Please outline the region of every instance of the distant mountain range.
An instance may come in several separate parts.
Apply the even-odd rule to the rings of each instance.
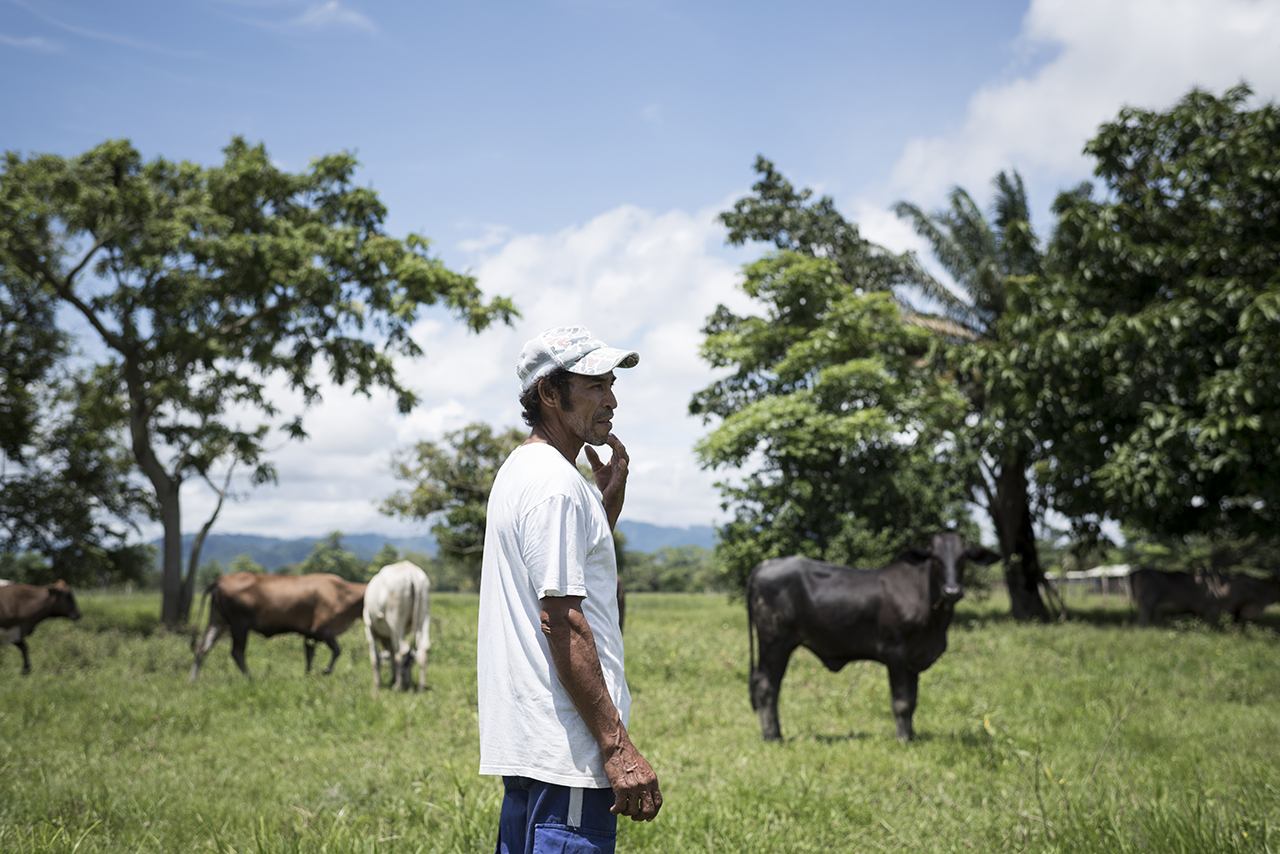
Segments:
[[[201,564],[214,559],[226,567],[237,557],[246,555],[270,571],[301,561],[307,557],[321,537],[286,539],[256,535],[215,533],[208,536],[201,551]],[[624,534],[629,551],[653,552],[667,546],[697,546],[709,549],[714,547],[715,533],[712,526],[670,527],[623,520],[618,523],[618,528]],[[402,552],[418,552],[435,555],[438,546],[433,536],[401,537],[367,533],[363,534],[344,534],[341,540],[343,547],[363,560],[370,560],[388,542]],[[183,537],[183,562],[188,560],[194,535],[189,534]],[[152,542],[159,549],[162,541],[158,539]]]
[[[626,539],[626,546],[628,550],[650,553],[667,546],[697,546],[708,549],[714,548],[716,538],[713,526],[692,526],[685,528],[660,526],[647,523],[622,520],[616,525]]]

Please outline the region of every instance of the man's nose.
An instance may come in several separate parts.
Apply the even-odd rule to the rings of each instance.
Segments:
[[[603,402],[607,406],[612,409],[615,409],[619,406],[615,395],[612,389],[609,389]]]

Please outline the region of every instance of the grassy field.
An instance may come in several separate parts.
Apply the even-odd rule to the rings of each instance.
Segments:
[[[797,652],[783,687],[780,710],[785,743],[764,745],[748,702],[745,609],[718,596],[652,594],[629,597],[627,654],[634,699],[632,735],[661,777],[666,806],[654,824],[622,823],[620,849],[657,852],[1094,851],[1257,852],[1280,850],[1280,636],[1274,610],[1262,627],[1214,631],[1193,622],[1143,630],[1127,625],[1127,604],[1104,597],[1072,600],[1080,618],[1052,626],[1018,626],[1001,617],[1005,602],[962,603],[945,657],[921,678],[916,744],[896,742],[884,667],[863,662],[831,675],[806,651]],[[187,639],[158,631],[154,596],[81,595],[82,621],[46,621],[31,640],[34,674],[22,679],[17,649],[0,650],[0,852],[489,852],[493,846],[501,784],[477,775],[474,669],[476,597],[458,593],[434,596],[433,653],[423,694],[374,693],[360,627],[344,635],[345,651],[332,678],[304,677],[302,643],[297,636],[249,640],[250,681],[235,672],[226,639],[212,653],[196,686],[186,684],[192,658]]]

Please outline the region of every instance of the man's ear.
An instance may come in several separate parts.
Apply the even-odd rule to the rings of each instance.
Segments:
[[[548,379],[544,378],[538,380],[538,394],[541,402],[544,407],[560,408],[559,396],[554,388]]]

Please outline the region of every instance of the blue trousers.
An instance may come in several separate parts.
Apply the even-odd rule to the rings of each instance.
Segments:
[[[495,854],[614,854],[616,843],[616,816],[608,811],[616,800],[611,789],[573,789],[524,777],[508,776],[503,778],[505,792],[500,815],[498,839]]]

